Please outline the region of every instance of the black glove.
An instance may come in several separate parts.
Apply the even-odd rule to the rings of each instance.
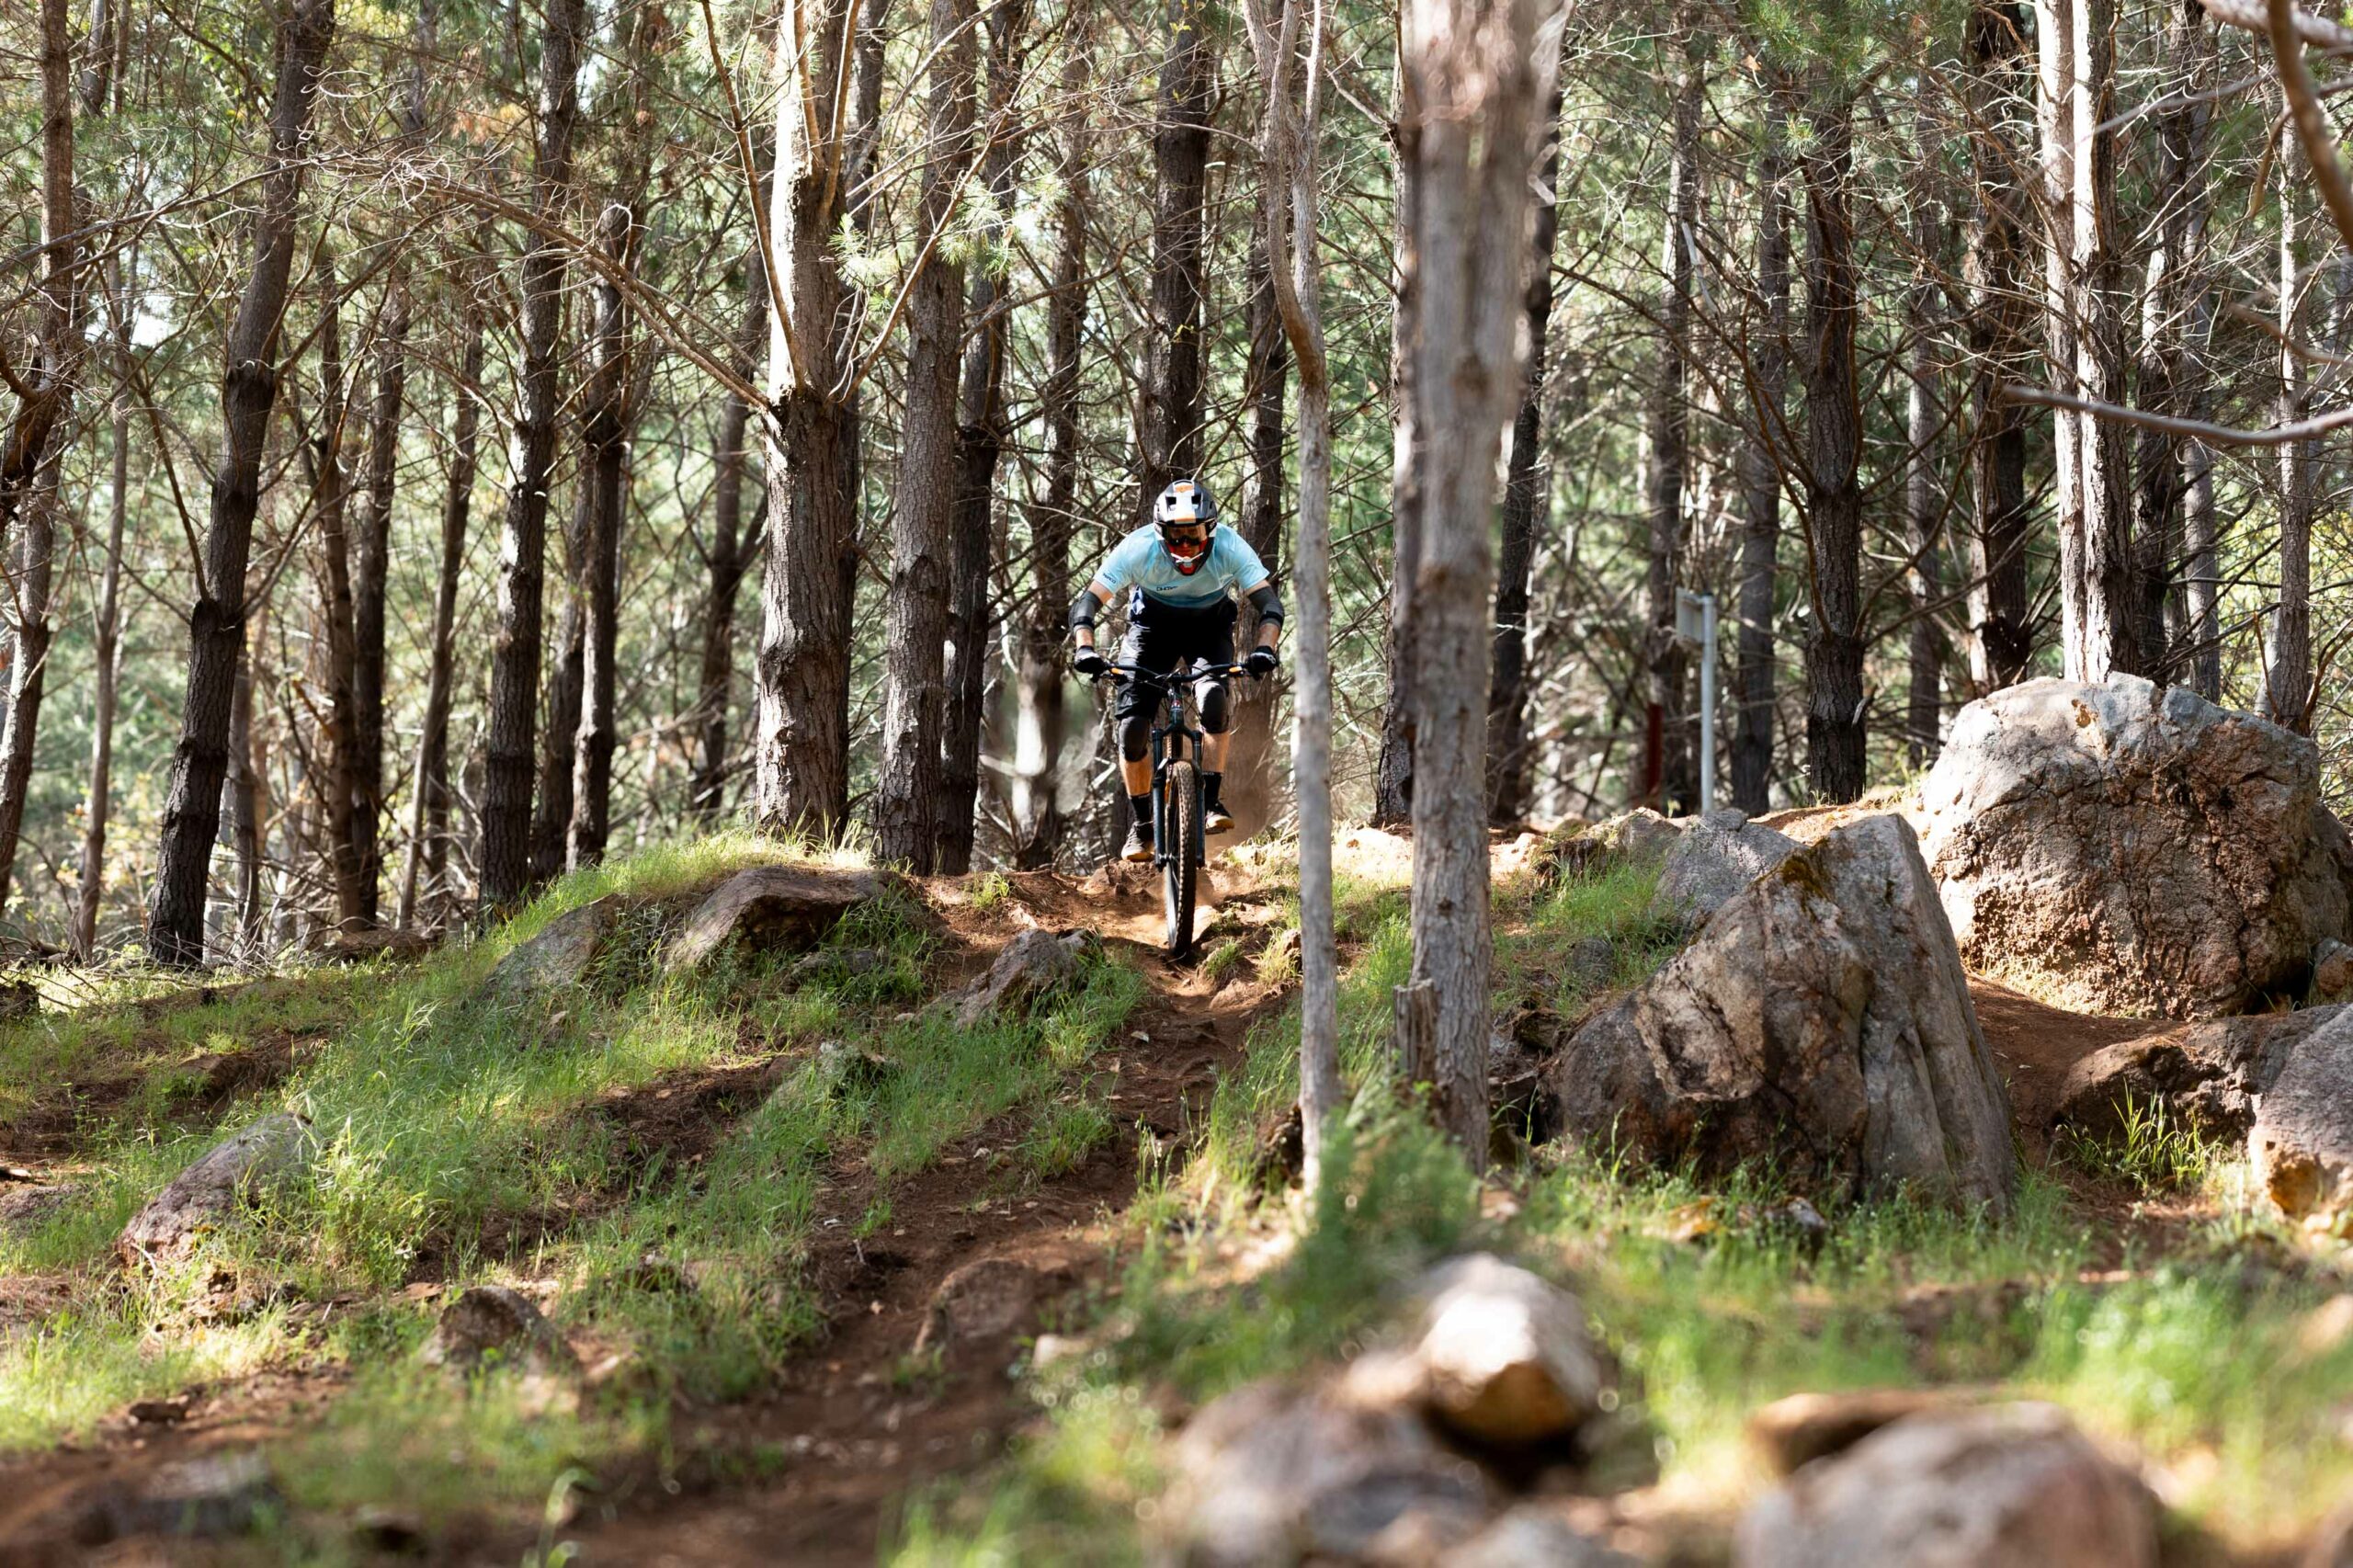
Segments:
[[[1245,670],[1255,679],[1262,680],[1273,673],[1279,663],[1278,653],[1273,647],[1261,646],[1252,649],[1245,661]]]
[[[1072,661],[1072,668],[1079,676],[1089,678],[1098,677],[1109,672],[1110,665],[1096,648],[1083,647],[1074,652]]]

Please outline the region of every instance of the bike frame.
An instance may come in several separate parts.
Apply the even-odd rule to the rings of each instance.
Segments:
[[[1154,866],[1165,869],[1170,858],[1168,827],[1165,822],[1166,769],[1173,762],[1188,758],[1199,767],[1204,734],[1190,723],[1193,684],[1203,679],[1226,678],[1247,674],[1247,666],[1239,662],[1194,667],[1188,660],[1165,675],[1133,665],[1111,664],[1108,671],[1114,678],[1143,686],[1158,693],[1157,722],[1150,733],[1154,811]],[[1197,793],[1193,837],[1196,865],[1206,865],[1203,805]]]

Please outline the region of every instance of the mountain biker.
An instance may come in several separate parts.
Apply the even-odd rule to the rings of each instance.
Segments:
[[[1094,645],[1097,615],[1122,587],[1129,591],[1128,626],[1118,660],[1165,676],[1188,658],[1214,665],[1232,662],[1239,608],[1235,594],[1248,599],[1256,616],[1256,644],[1245,662],[1249,675],[1262,680],[1276,668],[1284,610],[1266,566],[1240,535],[1218,523],[1216,504],[1204,483],[1181,478],[1169,484],[1155,500],[1153,522],[1132,531],[1117,545],[1073,603],[1067,619],[1076,645],[1071,664],[1078,675],[1097,677],[1111,667]],[[1123,684],[1117,699],[1122,776],[1131,817],[1120,855],[1131,862],[1153,858],[1150,734],[1160,695],[1142,683]],[[1220,801],[1229,718],[1228,694],[1222,678],[1196,682],[1196,699],[1205,737],[1202,749],[1203,827],[1208,835],[1231,831],[1234,821]]]

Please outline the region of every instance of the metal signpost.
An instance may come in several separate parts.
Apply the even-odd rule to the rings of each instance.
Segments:
[[[1696,643],[1700,647],[1699,685],[1700,757],[1699,769],[1699,812],[1703,816],[1713,809],[1715,755],[1714,734],[1717,625],[1716,596],[1677,589],[1676,635],[1683,641]]]

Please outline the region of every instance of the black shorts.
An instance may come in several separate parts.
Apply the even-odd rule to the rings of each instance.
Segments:
[[[1199,608],[1173,605],[1135,590],[1131,592],[1128,627],[1117,653],[1118,663],[1137,665],[1155,674],[1167,674],[1188,658],[1205,665],[1232,663],[1239,607],[1229,595]],[[1132,682],[1120,687],[1115,711],[1120,720],[1155,716],[1160,694]],[[1196,682],[1196,701],[1206,702],[1209,691],[1223,686],[1222,679]]]

